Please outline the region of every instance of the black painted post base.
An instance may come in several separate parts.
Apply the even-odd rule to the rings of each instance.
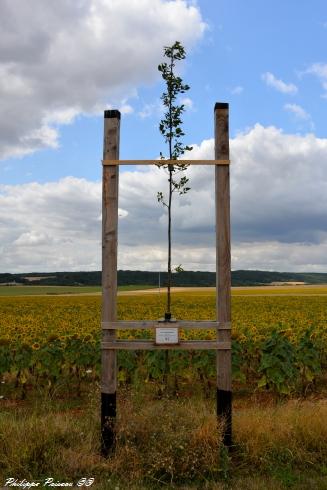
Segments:
[[[116,411],[116,393],[108,394],[110,393],[101,393],[101,452],[102,456],[106,457],[114,450],[115,442],[115,433]]]
[[[217,415],[218,419],[224,423],[223,428],[223,443],[225,447],[230,448],[232,445],[232,392],[219,389],[217,389]]]

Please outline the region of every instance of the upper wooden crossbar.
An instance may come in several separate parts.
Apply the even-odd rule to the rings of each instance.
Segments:
[[[115,165],[176,165],[180,164],[191,165],[229,165],[231,160],[227,159],[203,160],[154,160],[156,159],[150,160],[135,160],[137,159],[129,160],[106,159],[101,161],[104,166]]]

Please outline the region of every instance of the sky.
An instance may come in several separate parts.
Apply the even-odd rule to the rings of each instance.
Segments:
[[[186,158],[214,159],[213,112],[215,102],[229,102],[230,109],[232,269],[327,272],[327,138],[325,120],[327,101],[327,10],[325,0],[197,0],[85,0],[46,2],[42,0],[1,0],[0,9],[0,272],[101,270],[101,165],[103,138],[103,111],[108,108],[121,110],[120,159],[151,159],[168,150],[157,128],[163,113],[160,97],[165,87],[156,66],[163,61],[163,47],[179,40],[185,47],[188,56],[178,67],[178,73],[191,88],[182,98],[186,111],[183,118],[184,143],[194,147]],[[167,270],[167,217],[164,207],[157,202],[157,191],[167,192],[167,175],[156,167],[120,167],[118,268],[127,270]],[[215,245],[213,167],[193,166],[187,169],[191,191],[183,197],[173,196],[173,267],[181,264],[185,270],[215,270]]]

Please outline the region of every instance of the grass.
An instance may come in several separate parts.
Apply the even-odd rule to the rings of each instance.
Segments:
[[[171,398],[154,399],[150,390],[128,391],[121,389],[119,395],[116,451],[110,458],[104,459],[99,454],[99,392],[93,389],[78,401],[71,398],[56,400],[42,396],[18,405],[3,404],[0,414],[0,442],[3,446],[0,461],[0,487],[9,475],[19,479],[40,480],[51,477],[59,481],[78,481],[81,477],[96,478],[91,488],[104,489],[154,489],[158,488],[207,489],[278,489],[289,488],[302,489],[313,488],[318,490],[327,489],[327,405],[325,401],[307,402],[295,400],[278,405],[270,403],[249,408],[249,401],[236,400],[234,415],[234,449],[229,455],[221,449],[219,432],[214,414],[214,400],[203,400],[196,396],[179,399]]]
[[[0,296],[22,296],[49,295],[68,294],[72,294],[91,293],[100,292],[101,288],[96,286],[85,287],[83,286],[0,286]]]
[[[154,289],[156,293],[156,286],[154,285],[126,285],[124,286],[118,286],[118,291],[130,291],[147,290]]]
[[[101,292],[101,286],[39,286],[0,286],[0,296],[29,296],[60,295],[93,294]],[[119,286],[118,291],[133,291],[149,289],[153,288],[155,286],[137,285],[129,286]]]

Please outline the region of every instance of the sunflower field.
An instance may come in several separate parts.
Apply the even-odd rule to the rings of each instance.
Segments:
[[[41,386],[54,390],[64,383],[72,383],[80,389],[82,382],[98,382],[100,370],[101,296],[13,296],[0,298],[0,387],[12,383],[24,398],[29,391]],[[284,395],[323,389],[327,364],[327,296],[322,295],[300,296],[258,296],[248,295],[232,297],[232,337],[234,385],[240,389],[265,390]],[[119,351],[118,356],[118,383],[153,383],[160,386],[169,376],[176,387],[199,380],[206,391],[215,384],[216,367],[214,351],[189,351],[169,351],[169,360],[165,351]],[[175,317],[182,320],[215,320],[215,297],[213,291],[174,292],[173,299],[173,312]],[[118,320],[154,320],[160,318],[164,310],[165,294],[139,294],[118,297]],[[215,330],[197,331],[181,332],[182,339],[215,339]],[[125,331],[117,332],[120,339],[151,338],[151,331]]]

